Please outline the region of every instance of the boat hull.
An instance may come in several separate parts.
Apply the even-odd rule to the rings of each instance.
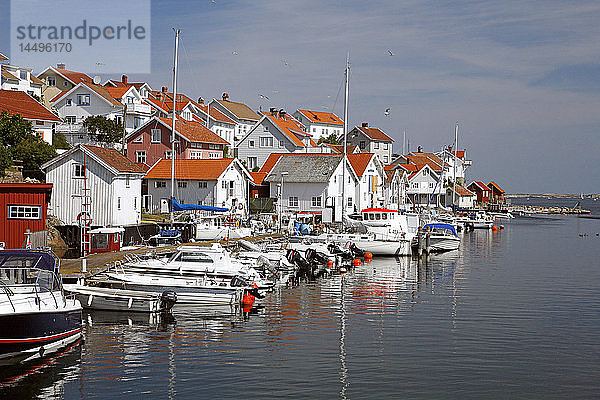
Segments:
[[[93,287],[78,285],[65,285],[65,290],[75,295],[76,299],[80,301],[82,307],[88,309],[114,311],[128,311],[135,312],[156,313],[171,310],[168,306],[161,301],[161,293],[134,291],[118,289]]]

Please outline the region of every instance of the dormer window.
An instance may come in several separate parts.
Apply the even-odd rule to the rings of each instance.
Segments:
[[[53,87],[56,86],[56,78],[53,76],[48,76],[47,79],[47,84],[49,87]]]

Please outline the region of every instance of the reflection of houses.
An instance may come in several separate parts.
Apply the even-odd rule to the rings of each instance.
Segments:
[[[450,207],[454,204],[457,208],[469,209],[473,208],[477,197],[476,194],[467,189],[460,185],[457,185],[455,191],[453,186],[451,186],[446,189],[446,201],[445,206]]]
[[[236,159],[228,158],[215,159],[217,160],[197,159],[175,159],[175,176],[176,182],[175,197],[179,203],[202,205],[230,208],[240,204],[245,208],[247,204],[248,182],[251,178],[247,171]],[[147,173],[145,178],[148,182],[148,196],[145,200],[150,213],[164,213],[170,211],[168,206],[171,195],[171,166],[172,160],[163,159],[154,165]]]
[[[61,122],[60,118],[53,113],[25,92],[9,90],[0,90],[0,112],[6,111],[10,114],[17,114],[27,121],[31,122],[33,131],[45,141],[52,144],[53,140],[53,131],[56,124]]]
[[[87,190],[90,198],[91,224],[95,226],[125,226],[139,223],[141,219],[141,187],[144,170],[114,149],[98,147],[89,145],[78,145],[41,166],[42,170],[46,173],[46,181],[54,185],[53,195],[50,204],[49,213],[55,216],[67,225],[78,225],[82,217],[84,198]]]
[[[171,144],[172,128],[172,119],[160,117],[154,117],[139,128],[126,137],[127,149],[127,157],[134,162],[151,166],[161,159],[171,157],[172,148]],[[178,118],[175,125],[176,141],[176,159],[217,159],[223,157],[223,149],[228,143],[198,122]]]
[[[27,183],[0,183],[0,242],[3,242],[5,248],[21,248],[26,238],[25,234],[26,230],[33,232],[45,231],[46,227],[47,208],[50,200],[52,189],[52,184]]]
[[[491,191],[490,188],[480,181],[474,181],[467,186],[467,189],[476,194],[476,200],[477,204],[481,205],[485,205],[489,203]]]
[[[359,149],[368,153],[372,153],[377,154],[380,160],[384,164],[389,164],[392,160],[392,151],[393,139],[379,129],[374,127],[369,127],[368,123],[364,122],[361,126],[357,126],[348,133],[347,144],[358,145]]]

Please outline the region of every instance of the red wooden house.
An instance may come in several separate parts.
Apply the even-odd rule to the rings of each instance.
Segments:
[[[32,232],[44,231],[46,227],[47,208],[52,190],[53,184],[29,183],[0,183],[0,242],[4,242],[4,248],[21,248],[26,240],[25,230]]]
[[[163,158],[171,158],[171,138],[172,120],[168,118],[154,117],[126,137],[127,145],[127,157],[133,161],[150,167]],[[229,143],[196,121],[189,121],[179,118],[176,122],[175,128],[176,134],[176,159],[216,159],[223,158],[223,150]]]
[[[492,202],[496,204],[503,204],[504,202],[504,198],[505,192],[498,184],[493,181],[490,181],[487,186],[491,191],[491,202]]]
[[[476,202],[481,205],[489,203],[490,199],[491,192],[490,188],[480,181],[474,181],[468,185],[467,189],[476,194]]]

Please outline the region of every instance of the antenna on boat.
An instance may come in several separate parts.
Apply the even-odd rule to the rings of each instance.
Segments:
[[[175,32],[174,64],[173,71],[173,108],[172,123],[171,146],[171,184],[170,217],[171,224],[175,223],[174,222],[173,204],[172,204],[175,197],[175,189],[174,191],[175,183],[175,133],[176,111],[177,82],[177,71],[178,49],[178,44],[180,29],[172,28]]]
[[[346,180],[346,170],[348,161],[347,154],[347,145],[348,123],[348,105],[349,83],[349,50],[348,52],[346,61],[345,76],[345,86],[344,109],[344,129],[343,152],[343,166],[342,173],[343,171],[342,184],[342,202],[341,206],[342,230],[345,224],[344,219],[346,208],[345,194]]]
[[[458,156],[458,131],[459,127],[458,120],[455,125],[455,134],[454,149],[453,170],[453,194],[452,198],[453,210],[456,210],[455,204],[456,186],[456,167]]]

